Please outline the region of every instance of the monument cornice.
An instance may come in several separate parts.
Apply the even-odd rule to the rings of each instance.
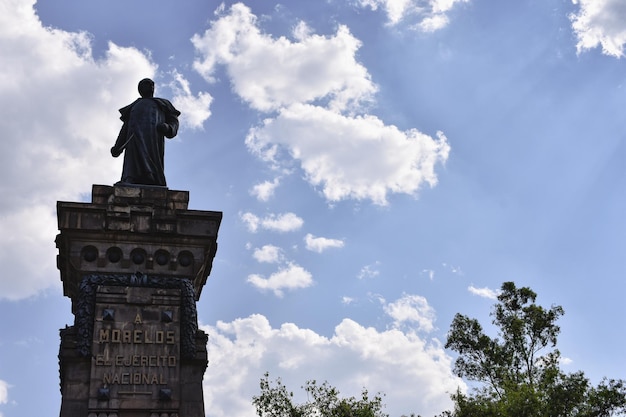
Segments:
[[[113,186],[94,185],[92,191],[92,201],[88,203],[70,202],[57,202],[58,225],[60,232],[56,240],[58,250],[57,263],[63,284],[64,294],[74,301],[79,293],[79,287],[84,276],[88,274],[120,274],[141,273],[154,276],[165,276],[191,279],[197,300],[210,273],[217,248],[217,236],[222,217],[221,211],[188,210],[189,192],[170,190],[165,187],[119,184]]]

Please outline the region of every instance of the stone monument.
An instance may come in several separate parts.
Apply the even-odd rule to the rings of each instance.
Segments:
[[[121,181],[113,186],[93,185],[91,203],[57,202],[58,227],[60,232],[55,240],[58,250],[57,262],[65,295],[71,299],[74,324],[60,331],[61,341],[59,354],[61,401],[60,417],[204,417],[202,381],[207,364],[207,334],[198,329],[196,305],[210,272],[217,247],[217,236],[222,217],[222,212],[188,210],[189,192],[170,190],[166,187]],[[138,171],[125,165],[131,173]]]

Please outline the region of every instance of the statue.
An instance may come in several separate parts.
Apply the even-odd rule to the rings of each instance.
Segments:
[[[164,171],[164,137],[171,138],[175,137],[179,126],[178,117],[180,113],[168,100],[154,97],[154,82],[147,78],[140,81],[138,85],[138,90],[141,97],[131,104],[120,109],[121,117],[123,124],[115,144],[111,149],[112,156],[117,157],[125,150],[122,177],[119,183],[149,185],[166,186]]]

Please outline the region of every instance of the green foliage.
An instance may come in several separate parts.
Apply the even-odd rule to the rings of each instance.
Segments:
[[[596,387],[592,387],[582,372],[566,374],[559,367],[560,353],[556,347],[560,327],[555,323],[564,312],[561,306],[553,306],[548,309],[535,304],[536,295],[529,287],[517,288],[513,282],[504,282],[492,315],[494,324],[498,329],[498,338],[492,338],[485,334],[479,322],[460,314],[456,315],[449,331],[446,347],[460,354],[455,362],[454,373],[459,376],[483,384],[469,396],[458,391],[451,396],[455,406],[454,411],[442,413],[441,417],[606,417],[625,414],[626,410],[626,386],[623,380],[604,380]]]
[[[363,390],[360,398],[340,398],[338,390],[325,382],[320,385],[314,380],[308,381],[303,388],[307,393],[308,401],[302,404],[294,404],[293,397],[293,392],[288,391],[279,377],[272,386],[269,380],[269,374],[265,373],[260,382],[261,395],[252,397],[256,410],[257,416],[262,417],[365,417],[389,417],[382,412],[382,398],[380,393],[370,399],[367,390]]]

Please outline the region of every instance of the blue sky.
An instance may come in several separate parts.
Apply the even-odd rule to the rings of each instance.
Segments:
[[[118,182],[122,163],[108,153],[120,127],[117,110],[137,97],[136,83],[145,76],[156,80],[156,95],[169,98],[182,113],[180,134],[166,144],[166,173],[169,189],[190,191],[190,208],[225,212],[214,267],[198,306],[201,325],[210,334],[208,367],[204,384],[207,416],[250,417],[254,412],[251,401],[266,370],[296,391],[308,379],[327,380],[346,395],[357,395],[362,387],[386,393],[387,413],[433,415],[450,407],[449,393],[468,386],[452,374],[453,353],[443,349],[450,322],[457,311],[487,323],[496,292],[504,280],[535,289],[542,305],[562,304],[560,347],[565,371],[582,370],[596,382],[603,377],[625,378],[623,331],[626,255],[626,99],[623,48],[626,41],[626,10],[621,0],[525,0],[510,2],[475,0],[352,0],[261,2],[155,1],[0,0],[0,59],[1,146],[0,258],[4,266],[0,287],[0,417],[23,417],[58,412],[58,329],[73,323],[69,300],[63,297],[55,263],[56,201],[89,201],[91,185]]]

